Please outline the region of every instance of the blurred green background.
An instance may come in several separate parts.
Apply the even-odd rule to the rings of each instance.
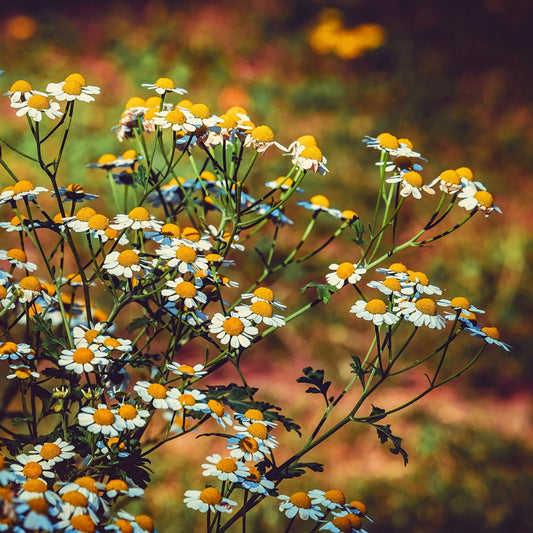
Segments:
[[[483,531],[520,533],[533,530],[532,502],[531,315],[533,311],[531,286],[533,129],[531,50],[530,39],[531,3],[499,0],[441,1],[414,0],[348,1],[337,2],[274,0],[253,3],[240,0],[168,1],[13,3],[2,8],[0,47],[3,93],[20,77],[42,90],[73,72],[81,72],[90,84],[103,88],[95,104],[80,106],[75,131],[85,140],[71,145],[63,172],[73,182],[97,184],[85,165],[106,152],[119,154],[128,148],[110,133],[130,95],[149,96],[139,85],[166,75],[188,90],[193,101],[207,103],[216,114],[237,103],[247,108],[257,124],[269,124],[286,146],[299,135],[313,133],[327,158],[330,175],[309,179],[305,193],[325,192],[335,207],[354,209],[364,218],[373,202],[376,154],[362,148],[361,137],[386,131],[411,140],[428,161],[424,174],[428,182],[445,169],[469,166],[494,195],[503,215],[479,216],[447,242],[400,257],[410,268],[431,272],[431,280],[448,288],[447,295],[464,294],[476,305],[487,310],[489,319],[514,348],[509,354],[492,348],[470,373],[391,422],[396,433],[403,437],[410,459],[407,469],[377,441],[374,431],[360,427],[336,439],[309,459],[327,462],[326,472],[295,486],[294,490],[336,486],[366,503],[375,522],[368,531],[431,533]],[[291,408],[287,415],[312,419],[308,405],[293,402],[304,390],[293,382],[303,366],[322,366],[335,377],[347,376],[344,359],[353,349],[355,334],[339,299],[339,309],[323,308],[288,332],[281,331],[268,351],[268,363],[247,367],[251,385],[268,388],[265,399]],[[173,531],[175,505],[185,489],[201,487],[201,455],[214,452],[192,440],[179,457],[170,445],[154,465],[158,483],[148,492],[144,509],[156,515],[161,533]],[[29,146],[25,121],[16,118],[7,98],[1,100],[2,136],[22,147]],[[297,280],[318,281],[343,248],[333,248],[315,269],[292,272]],[[274,511],[254,517],[256,531],[280,531],[285,521]],[[267,156],[261,167],[269,178],[284,169]],[[184,528],[194,526],[196,513],[181,511]],[[13,166],[30,177],[34,170],[20,161]],[[190,453],[198,454],[198,471],[192,471]],[[392,394],[400,395],[410,384],[401,382]],[[325,330],[317,332],[312,320],[322,320]],[[286,370],[288,356],[295,374]]]

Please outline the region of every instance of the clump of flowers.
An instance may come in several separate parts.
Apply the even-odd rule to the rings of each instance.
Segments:
[[[155,532],[153,518],[123,510],[129,500],[142,497],[151,480],[148,455],[163,444],[195,432],[211,437],[212,450],[198,470],[198,488],[185,491],[183,505],[206,516],[208,532],[226,532],[264,502],[278,507],[291,528],[295,520],[309,520],[313,531],[360,532],[371,520],[363,503],[346,498],[341,488],[306,488],[284,495],[283,482],[324,466],[304,461],[303,457],[351,422],[370,425],[407,463],[407,453],[384,419],[459,376],[476,361],[490,344],[509,350],[496,327],[477,322],[481,311],[464,296],[441,298],[444,289],[431,282],[427,274],[388,258],[404,249],[430,244],[453,233],[480,211],[487,216],[498,209],[488,191],[466,167],[442,172],[430,182],[423,177],[423,158],[409,141],[386,132],[363,141],[378,154],[379,177],[374,220],[362,222],[351,206],[333,206],[323,193],[295,203],[312,174],[327,174],[326,159],[313,136],[306,134],[284,146],[268,125],[256,125],[242,107],[217,115],[204,103],[177,99],[187,92],[166,76],[142,85],[157,95],[129,99],[115,129],[118,141],[132,143],[119,157],[106,152],[87,167],[110,186],[111,194],[104,203],[87,187],[67,181],[58,171],[78,105],[94,105],[100,90],[76,72],[38,92],[24,79],[14,82],[7,94],[17,117],[25,116],[36,146],[35,181],[17,178],[10,161],[21,153],[8,144],[0,159],[9,177],[0,194],[6,240],[0,253],[0,356],[10,393],[4,396],[0,466],[0,531],[94,532],[99,531]],[[366,352],[347,359],[353,377],[335,393],[323,370],[306,367],[298,381],[326,402],[322,416],[313,428],[302,428],[248,385],[240,361],[254,357],[254,346],[318,305],[328,304],[339,290],[356,290],[357,296],[347,313],[352,321],[371,322],[372,339]],[[309,301],[296,306],[275,281],[293,265],[311,260],[342,236],[352,244],[315,281],[304,286]],[[363,412],[367,399],[393,375],[424,372],[428,384],[399,406]],[[431,202],[437,185],[442,193],[429,220],[407,240],[399,241],[402,209],[406,202]],[[254,167],[265,152],[289,155],[284,176],[253,180]],[[307,435],[302,447],[281,461],[277,451],[286,431]],[[300,228],[284,214],[291,209],[307,224],[297,244],[289,252],[280,244],[284,235]],[[466,363],[449,358],[456,337],[471,336],[475,348]],[[336,226],[326,241],[313,245],[313,228],[326,216]],[[242,382],[214,384],[220,367],[233,364]],[[407,357],[413,337],[425,335],[427,354]],[[258,254],[264,269],[255,279],[248,279],[247,258]],[[185,348],[192,340],[206,347],[193,358]],[[466,215],[459,223],[446,224],[457,210]],[[240,267],[248,285],[242,289],[235,280]],[[51,138],[58,138],[59,151],[52,156]],[[348,406],[340,402],[348,393],[357,395]],[[336,425],[325,424],[335,410]],[[395,334],[405,340],[392,343]]]

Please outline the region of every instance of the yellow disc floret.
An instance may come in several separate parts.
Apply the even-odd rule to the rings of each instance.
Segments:
[[[428,298],[423,298],[415,302],[415,307],[420,311],[426,315],[435,316],[437,313],[437,306],[434,301]]]
[[[47,97],[40,95],[34,95],[28,99],[27,104],[30,107],[36,109],[40,111],[46,110],[50,108],[50,103]]]
[[[300,153],[300,157],[304,158],[318,161],[322,161],[323,157],[322,151],[316,146],[310,145],[312,146],[308,146]]]
[[[134,265],[138,265],[140,263],[140,259],[137,253],[133,250],[123,250],[117,258],[117,262],[124,267],[130,267]]]
[[[289,500],[291,503],[299,508],[310,509],[311,507],[311,500],[306,492],[296,492],[290,496]]]
[[[372,299],[367,302],[365,306],[365,310],[370,312],[370,313],[375,315],[378,314],[383,314],[387,311],[387,307],[386,305],[382,300],[378,299]]]
[[[315,195],[310,199],[310,203],[321,207],[328,208],[330,207],[330,203],[328,199],[328,198],[323,195]]]
[[[200,492],[199,499],[203,502],[209,505],[215,505],[219,504],[222,500],[222,496],[218,489],[214,487],[208,487]]]
[[[154,383],[149,385],[147,389],[147,393],[151,396],[156,399],[163,399],[167,397],[167,390],[163,385],[156,383]]]
[[[237,336],[244,332],[244,324],[239,318],[235,317],[229,317],[224,321],[223,326],[223,330],[228,334],[232,336]]]
[[[79,84],[83,87],[87,85],[87,83],[85,79],[81,74],[77,73],[71,73],[63,80],[67,83],[69,83],[74,82]]]
[[[340,279],[345,280],[349,278],[354,272],[355,268],[353,264],[348,262],[343,262],[337,267],[336,272],[337,275]]]

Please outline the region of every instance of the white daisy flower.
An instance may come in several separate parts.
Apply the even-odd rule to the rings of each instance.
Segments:
[[[167,365],[167,369],[175,374],[184,378],[195,377],[200,377],[209,373],[204,369],[205,367],[201,364],[197,364],[193,366],[188,365],[177,362],[172,363]]]
[[[311,519],[314,520],[318,520],[324,515],[318,506],[312,504],[310,496],[305,492],[296,492],[290,496],[282,495],[276,497],[283,502],[279,505],[279,510],[283,512],[289,518],[293,518],[297,515],[303,520]]]
[[[289,145],[287,149],[290,154],[294,156],[302,152],[305,148],[310,147],[317,147],[317,141],[313,135],[306,134],[299,137]]]
[[[254,423],[243,425],[244,426],[235,425],[234,428],[237,438],[242,438],[247,436],[251,437],[260,444],[272,449],[276,448],[278,446],[278,442],[269,432],[268,426],[260,422],[252,422]]]
[[[286,191],[293,187],[294,183],[292,179],[285,176],[281,176],[273,180],[264,183],[265,186],[272,189],[280,189]],[[304,193],[304,190],[300,188],[296,188],[295,190],[300,193]]]
[[[464,185],[462,191],[458,193],[458,198],[461,198],[458,204],[459,207],[464,207],[468,212],[477,209],[485,213],[485,216],[489,216],[490,213],[495,210],[501,214],[501,209],[494,205],[493,197],[480,182],[471,182],[463,179],[462,181]]]
[[[87,513],[82,513],[74,515],[69,518],[62,519],[54,525],[63,533],[83,533],[97,531],[96,527],[99,521],[95,514],[94,516]]]
[[[422,197],[421,190],[429,194],[435,194],[435,191],[429,186],[424,184],[422,176],[417,171],[407,171],[384,180],[388,183],[400,183],[400,194],[403,198],[411,195],[416,199],[421,199]]]
[[[106,352],[102,351],[100,346],[96,344],[85,347],[80,347],[73,350],[63,350],[58,361],[58,366],[64,366],[66,370],[72,371],[78,374],[81,374],[85,372],[93,372],[96,366],[105,365],[109,364],[109,360]]]
[[[346,262],[339,264],[331,264],[328,268],[334,271],[326,275],[326,280],[330,285],[334,286],[338,289],[342,288],[346,283],[354,285],[360,280],[362,275],[366,273],[366,268],[358,268],[357,264]]]
[[[344,507],[346,500],[344,493],[338,489],[333,489],[326,491],[315,489],[308,492],[308,494],[312,501],[310,502],[314,505],[321,505],[325,507],[330,510],[339,509]]]
[[[76,232],[82,233],[85,232],[90,231],[88,221],[98,213],[92,208],[87,206],[78,210],[78,211],[75,215],[62,218],[62,221],[67,223],[66,224],[69,228]]]
[[[9,359],[15,361],[21,359],[25,359],[30,360],[34,358],[35,354],[34,350],[28,344],[24,343],[15,343],[11,341],[7,341],[0,344],[0,360],[4,360]]]
[[[71,101],[76,100],[88,103],[94,101],[93,94],[100,94],[100,88],[96,86],[88,86],[84,77],[77,73],[73,73],[66,77],[64,81],[57,83],[49,83],[47,86],[46,91],[58,101]]]
[[[404,316],[407,320],[412,322],[415,326],[420,327],[424,325],[433,329],[441,329],[445,327],[446,323],[446,319],[437,313],[437,306],[435,302],[428,298],[423,298],[415,301],[411,301],[406,299],[401,300],[395,305],[394,309],[399,315]]]
[[[26,276],[20,280],[16,285],[15,283],[15,288],[20,290],[23,294],[19,296],[19,303],[30,303],[39,297],[43,295],[43,288],[41,283],[36,277],[32,276]]]
[[[265,420],[264,415],[260,410],[251,408],[253,409],[249,409],[244,413],[234,413],[234,418],[238,421],[245,426],[255,423],[260,423],[268,427],[276,427],[277,423],[270,421]]]
[[[228,481],[234,483],[241,481],[249,475],[249,468],[241,462],[237,461],[233,458],[223,458],[218,454],[214,454],[206,457],[207,463],[202,464],[203,472],[202,471],[203,476],[215,476],[222,481]]]
[[[365,529],[361,529],[362,521],[358,515],[351,513],[334,513],[334,518],[324,523],[324,524],[320,529],[320,531],[328,531],[334,533],[367,533]]]
[[[283,316],[273,313],[273,307],[271,303],[260,300],[248,305],[244,304],[236,307],[235,310],[236,315],[241,318],[245,318],[254,322],[257,324],[263,323],[269,326],[280,327],[285,325],[285,321]]]
[[[40,374],[37,372],[32,370],[29,366],[24,364],[22,365],[16,365],[10,364],[9,367],[13,373],[6,376],[7,379],[18,379],[22,380],[35,379],[39,378]]]
[[[93,344],[102,345],[108,336],[106,334],[102,334],[101,331],[107,329],[107,324],[103,322],[100,322],[95,324],[92,323],[88,325],[79,324],[73,328],[72,333],[73,341],[76,347],[87,347]]]
[[[161,295],[168,298],[169,302],[176,302],[181,300],[188,309],[207,303],[207,298],[206,294],[199,290],[202,286],[202,281],[198,278],[196,278],[192,281],[186,281],[181,277],[174,280],[170,280],[166,282],[166,286],[170,288],[161,290]]]
[[[214,513],[218,512],[227,513],[232,513],[232,507],[237,506],[237,502],[222,497],[221,493],[214,487],[208,487],[202,491],[192,490],[186,491],[184,501],[187,507],[197,510],[203,513],[210,511]]]
[[[363,143],[368,147],[387,152],[391,157],[403,156],[415,158],[421,158],[420,153],[414,151],[413,146],[410,140],[405,138],[398,138],[386,132],[384,132],[375,137],[367,136],[363,139]]]
[[[11,264],[20,269],[24,269],[30,272],[37,270],[37,265],[28,261],[28,257],[24,250],[17,248],[13,248],[9,250],[0,250],[0,260],[7,260]]]
[[[402,281],[396,277],[391,276],[382,281],[378,281],[374,280],[366,284],[370,287],[377,289],[384,294],[389,296],[394,295],[395,297],[399,297],[412,296],[414,293],[414,288],[413,286]]]
[[[195,273],[197,271],[203,271],[206,275],[209,268],[209,264],[203,255],[198,254],[195,249],[186,245],[180,244],[176,246],[162,245],[156,252],[161,258],[167,260],[167,266],[171,268],[177,268],[179,273],[184,274],[187,272]]]
[[[207,412],[224,430],[228,426],[233,426],[233,421],[230,414],[225,412],[224,406],[218,401],[213,399],[209,399],[207,403]]]
[[[53,505],[60,503],[61,499],[57,493],[51,490],[48,490],[48,485],[43,479],[27,479],[23,484],[20,491],[17,495],[17,499],[25,501],[31,500],[35,498],[44,498],[49,503]]]
[[[14,510],[20,522],[21,521],[25,531],[52,531],[54,526],[49,516],[49,503],[43,496],[39,496],[28,501],[17,504]]]
[[[182,244],[204,252],[209,251],[212,247],[210,240],[211,234],[206,232],[202,236],[196,228],[192,227],[185,227],[180,231],[180,236],[172,241],[172,245],[176,246]],[[205,174],[206,170],[200,174]]]
[[[8,92],[4,93],[4,96],[8,96],[12,102],[18,102],[25,101],[32,97],[35,94],[40,94],[46,97],[46,93],[35,91],[30,83],[25,80],[16,80],[11,86]]]
[[[363,300],[359,300],[350,308],[350,313],[354,313],[358,317],[368,321],[372,321],[377,327],[384,323],[388,325],[391,325],[395,323],[399,320],[398,316],[388,310],[386,303],[379,299],[373,299],[366,302]]]
[[[147,403],[152,404],[155,408],[160,409],[180,410],[182,406],[178,399],[180,394],[179,389],[175,388],[168,388],[161,384],[157,383],[151,383],[144,381],[138,381],[134,387],[135,392]]]
[[[30,180],[20,180],[11,186],[4,188],[0,196],[0,204],[4,203],[7,201],[17,201],[24,198],[29,201],[36,199],[41,192],[48,192],[47,188],[39,186],[35,186]],[[25,221],[28,220],[22,217]]]
[[[161,77],[156,80],[155,83],[151,84],[147,83],[141,85],[151,90],[155,90],[156,93],[162,95],[171,92],[182,95],[187,93],[188,91],[185,89],[177,87],[176,86],[173,80],[169,78]]]
[[[244,318],[240,318],[232,312],[231,316],[226,316],[221,313],[215,313],[211,320],[209,327],[209,332],[215,334],[222,344],[228,344],[234,349],[250,347],[251,339],[258,334],[258,330],[255,326],[251,326],[251,322]]]
[[[327,213],[337,218],[338,218],[341,212],[337,209],[330,208],[330,204],[329,200],[326,196],[318,194],[314,196],[308,201],[301,201],[296,204],[312,211],[322,211]]]
[[[470,316],[473,321],[475,318],[475,313],[479,313],[483,314],[486,312],[472,305],[466,297],[459,296],[451,299],[452,300],[444,299],[437,300],[437,304],[441,306],[453,308],[456,312],[455,315],[452,313],[445,314],[445,318],[455,321],[458,313],[462,318],[467,318]]]
[[[431,295],[435,294],[440,295],[442,294],[442,290],[438,286],[430,284],[428,276],[424,273],[419,271],[413,271],[408,269],[407,271],[408,277],[406,282],[413,287],[415,291],[421,294],[426,294]]]
[[[428,186],[432,187],[438,184],[441,191],[448,194],[454,194],[460,191],[462,188],[461,176],[459,174],[456,170],[449,169],[440,173]]]
[[[245,461],[251,461],[258,462],[264,458],[266,454],[270,453],[269,448],[254,438],[248,435],[242,436],[234,436],[227,439],[227,447],[230,451],[230,456]]]
[[[163,225],[163,222],[155,220],[155,216],[151,215],[145,207],[136,207],[127,214],[120,214],[116,216],[110,226],[113,229],[120,231],[129,228],[133,230],[138,230],[149,229],[159,231]]]
[[[274,292],[270,288],[266,287],[257,287],[253,293],[245,293],[241,295],[241,299],[250,299],[252,304],[258,301],[264,301],[269,303],[281,309],[285,309],[287,305],[285,305],[275,298]]]
[[[245,479],[241,481],[241,487],[253,493],[256,493],[264,495],[268,495],[270,491],[275,488],[275,484],[260,473],[258,469],[254,466],[248,466],[249,470],[249,475]]]
[[[247,132],[244,138],[244,147],[254,146],[258,153],[263,153],[270,147],[274,145],[282,151],[287,151],[287,148],[275,141],[275,135],[271,128],[265,125],[260,125]]]
[[[123,495],[127,496],[130,498],[140,497],[144,494],[144,490],[138,487],[129,485],[124,481],[120,479],[110,479],[106,484],[104,489],[105,493],[108,498],[116,498]]]
[[[508,344],[500,341],[500,334],[499,330],[495,327],[490,327],[488,326],[480,328],[476,326],[477,327],[467,327],[466,330],[472,335],[476,337],[481,338],[487,343],[496,345],[502,348],[506,351],[509,352],[512,347]]]
[[[58,463],[72,458],[75,454],[73,445],[59,438],[52,442],[48,442],[35,446],[33,450],[30,452],[30,456],[36,455],[50,467]]]
[[[203,126],[207,128],[212,128],[216,126],[224,120],[219,117],[212,114],[209,108],[206,104],[200,103],[194,104],[189,107],[184,107],[180,101],[177,106],[179,109],[188,111],[194,118],[200,120],[201,122],[200,126]]]
[[[187,109],[181,108],[183,109],[173,108],[175,109],[161,111],[156,113],[153,119],[154,124],[161,127],[162,129],[171,128],[175,133],[189,134],[193,132],[202,125],[202,120],[193,116]]]
[[[182,392],[177,389],[177,399],[180,404],[180,408],[182,408],[191,411],[200,411],[205,412],[208,408],[207,403],[203,401],[206,397],[206,395],[200,391],[195,389],[186,389]]]
[[[60,110],[60,104],[49,100],[47,96],[40,94],[35,94],[26,101],[12,102],[10,106],[17,109],[16,115],[20,117],[26,114],[31,118],[37,122],[41,122],[44,113],[49,119],[54,119],[62,116],[64,114]]]
[[[322,152],[317,146],[309,146],[306,147],[298,153],[294,154],[292,160],[292,164],[295,164],[300,170],[313,172],[324,176],[329,171],[326,165],[327,161]]]
[[[123,419],[117,416],[116,411],[107,408],[105,404],[99,404],[97,408],[87,406],[82,408],[78,416],[78,420],[80,425],[87,428],[89,432],[112,437],[116,436],[126,427]]]
[[[10,469],[18,476],[27,479],[42,479],[42,476],[49,478],[55,478],[55,473],[51,471],[50,465],[40,456],[33,456],[26,454],[20,454],[16,456],[16,462],[12,463]]]
[[[128,249],[121,252],[117,251],[112,252],[107,255],[102,266],[102,268],[108,271],[112,276],[123,276],[127,278],[131,278],[142,270],[143,266],[141,263],[141,259],[137,250]]]
[[[116,413],[119,418],[121,418],[126,429],[133,430],[146,425],[146,418],[150,415],[149,411],[142,409],[138,409],[136,406],[129,403],[124,403],[119,406]]]

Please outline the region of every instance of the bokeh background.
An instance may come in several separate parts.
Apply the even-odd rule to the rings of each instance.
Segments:
[[[368,528],[372,532],[431,533],[483,531],[520,533],[533,530],[531,350],[532,287],[531,282],[533,161],[532,56],[529,36],[532,11],[531,3],[500,0],[365,0],[326,2],[217,0],[191,1],[13,2],[3,6],[0,22],[0,84],[4,93],[16,79],[27,79],[39,90],[73,72],[81,72],[91,84],[103,88],[96,104],[81,107],[74,133],[83,138],[66,153],[64,173],[68,180],[104,189],[84,166],[106,152],[121,153],[130,146],[121,145],[109,130],[117,121],[128,97],[149,95],[139,86],[166,75],[189,90],[190,97],[220,113],[235,103],[246,107],[256,122],[270,125],[284,145],[303,134],[313,133],[328,159],[329,175],[308,181],[307,193],[327,193],[334,206],[354,209],[365,219],[375,186],[374,154],[362,147],[361,138],[386,131],[410,139],[429,161],[426,172],[428,181],[445,169],[466,166],[489,188],[502,212],[487,219],[478,215],[450,241],[400,257],[410,268],[430,272],[432,281],[448,288],[447,295],[466,294],[474,304],[484,309],[514,349],[509,353],[490,348],[476,367],[456,383],[427,397],[409,412],[390,419],[395,434],[402,436],[410,459],[408,466],[380,445],[373,430],[357,426],[315,452],[310,459],[327,463],[326,472],[291,482],[294,491],[338,486],[350,496],[366,502],[375,523]],[[294,382],[303,366],[322,366],[333,379],[346,378],[348,354],[356,352],[364,335],[347,318],[348,299],[337,302],[279,333],[267,348],[259,348],[246,368],[250,384],[264,389],[264,399],[286,407],[288,416],[312,424],[313,410],[321,407]],[[191,511],[176,511],[185,489],[203,486],[200,465],[204,456],[214,452],[204,438],[163,448],[153,464],[156,481],[138,508],[155,515],[161,533],[194,528],[198,517]],[[17,120],[7,98],[0,101],[1,136],[23,148],[29,146],[24,120]],[[340,246],[330,248],[319,266],[290,271],[299,282],[319,281],[330,263],[343,259]],[[252,519],[255,531],[281,531],[285,522],[272,505]],[[379,399],[383,406],[396,401],[414,383],[400,382]],[[275,177],[283,170],[277,161],[267,157],[259,164],[266,177]],[[18,173],[36,173],[22,161],[14,165]],[[280,431],[279,437],[290,450],[295,438]],[[289,286],[280,285],[281,294],[292,294]]]

